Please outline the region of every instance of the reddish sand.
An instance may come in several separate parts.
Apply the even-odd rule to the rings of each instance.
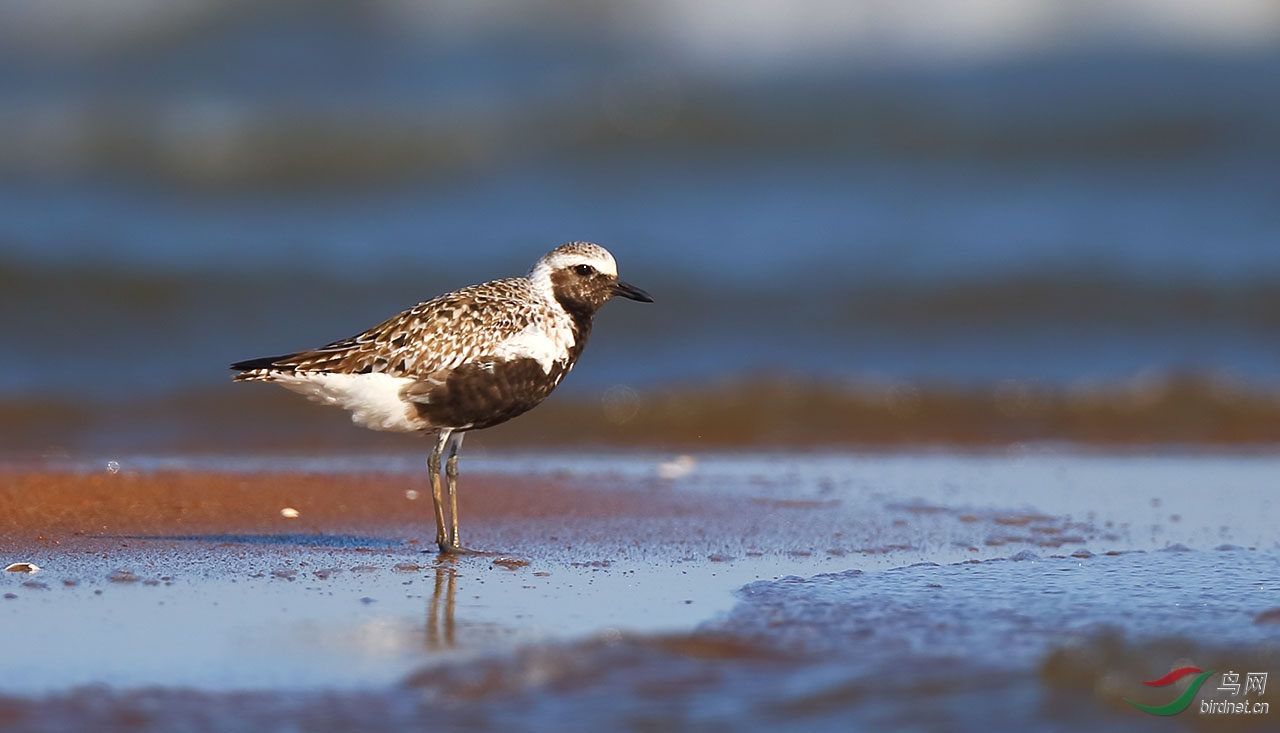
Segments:
[[[515,559],[564,563],[642,559],[678,562],[695,559],[719,563],[745,556],[830,557],[924,551],[910,543],[924,535],[974,554],[993,547],[1051,549],[1078,544],[1098,535],[1097,527],[1060,518],[1007,512],[974,513],[930,506],[904,505],[884,516],[884,508],[850,501],[779,499],[749,480],[743,491],[725,494],[677,489],[658,479],[464,473],[458,490],[462,543],[474,549],[515,554]],[[0,472],[0,553],[21,559],[27,548],[97,551],[147,545],[154,550],[196,540],[220,544],[250,535],[255,540],[237,552],[271,556],[273,544],[341,546],[397,552],[434,549],[434,521],[426,475],[362,474],[161,472],[143,474]],[[279,535],[280,543],[262,541]]]
[[[430,491],[426,477],[371,474],[232,474],[167,472],[151,474],[0,473],[0,548],[16,549],[34,542],[74,545],[90,542],[96,536],[180,536],[234,533],[274,534],[295,533],[361,533],[429,542],[434,536]],[[544,477],[517,477],[480,474],[466,477],[459,490],[459,515],[464,540],[469,528],[523,525],[534,531],[579,526],[588,520],[621,517],[641,518],[684,514],[710,505],[664,491],[622,490],[602,491]],[[287,507],[298,511],[296,519],[281,515]],[[406,492],[417,492],[416,500],[407,499]]]

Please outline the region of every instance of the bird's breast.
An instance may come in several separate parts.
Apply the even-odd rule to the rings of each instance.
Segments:
[[[503,358],[495,356],[469,362],[447,372],[434,374],[418,381],[405,389],[404,398],[412,404],[419,418],[436,427],[449,427],[460,430],[490,427],[522,414],[538,404],[552,392],[572,366],[569,360],[552,360],[546,369],[538,359],[531,357]]]
[[[513,361],[524,359],[531,359],[537,363],[544,373],[549,374],[556,368],[554,364],[575,358],[577,336],[571,322],[567,320],[554,319],[549,322],[530,325],[515,335],[495,345],[491,354],[496,360]]]

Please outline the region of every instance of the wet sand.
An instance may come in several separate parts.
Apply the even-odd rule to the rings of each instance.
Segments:
[[[311,473],[232,474],[168,471],[153,473],[17,473],[4,476],[5,491],[0,496],[0,547],[21,547],[30,541],[51,542],[72,549],[107,549],[114,541],[103,537],[187,535],[196,536],[271,534],[316,535],[377,533],[412,544],[433,538],[430,489],[424,470],[423,475],[359,473],[331,475]],[[618,516],[644,517],[689,511],[688,502],[668,492],[651,494],[639,491],[595,491],[541,475],[513,482],[509,477],[482,474],[467,477],[459,512],[469,526],[543,529],[563,513],[575,521]],[[545,539],[531,531],[520,537],[520,546],[535,548]],[[282,508],[296,508],[298,517],[282,516]]]
[[[841,454],[554,456],[483,459],[463,479],[460,510],[464,541],[494,554],[441,558],[431,546],[430,491],[413,455],[395,461],[334,457],[302,471],[286,460],[122,459],[119,473],[50,467],[0,474],[0,562],[34,562],[38,573],[0,573],[0,619],[10,631],[0,669],[0,728],[97,730],[414,728],[544,729],[570,722],[613,728],[889,727],[1166,730],[1170,721],[1136,711],[1123,701],[1168,702],[1142,685],[1181,657],[1249,672],[1280,667],[1280,554],[1274,501],[1265,487],[1280,463],[1267,457],[1115,457],[1016,451],[987,456]],[[1258,727],[1257,720],[1206,718],[1186,712],[1179,725]]]

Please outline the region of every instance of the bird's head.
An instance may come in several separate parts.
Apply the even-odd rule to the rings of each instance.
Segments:
[[[543,256],[534,267],[529,276],[540,288],[546,288],[566,310],[578,310],[593,313],[612,297],[619,296],[642,302],[653,302],[652,298],[644,291],[620,280],[615,259],[607,250],[597,244],[586,242],[570,242],[560,246]]]

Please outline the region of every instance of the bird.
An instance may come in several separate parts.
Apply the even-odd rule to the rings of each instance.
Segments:
[[[353,423],[374,430],[422,433],[435,438],[427,463],[431,481],[437,545],[441,553],[471,553],[459,539],[457,503],[458,456],[465,433],[498,425],[534,408],[556,388],[582,355],[597,311],[614,296],[647,303],[654,301],[648,293],[619,279],[616,259],[603,247],[592,242],[576,241],[562,244],[541,257],[525,276],[494,280],[449,292],[418,304],[358,334],[311,350],[235,362],[235,382],[271,382],[318,402],[349,410]],[[441,489],[441,460],[447,450],[444,495]],[[449,526],[445,521],[445,500],[449,505]]]

